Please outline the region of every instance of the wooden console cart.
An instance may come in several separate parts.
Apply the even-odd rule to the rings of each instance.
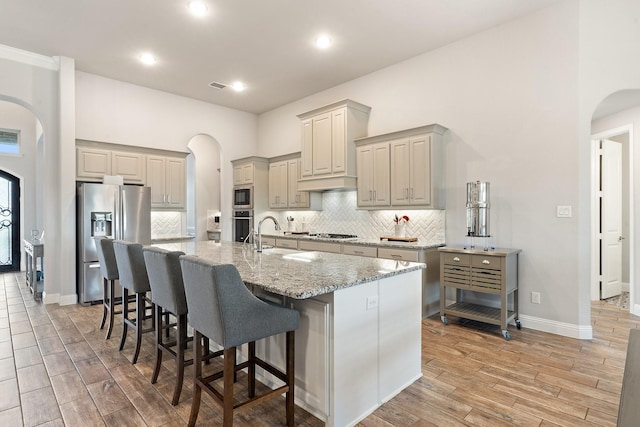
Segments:
[[[495,249],[487,251],[480,249],[468,249],[452,247],[441,247],[440,252],[440,312],[442,323],[447,324],[447,314],[501,326],[503,337],[507,340],[511,339],[507,328],[508,322],[514,321],[518,329],[522,329],[518,316],[518,257],[519,249]],[[485,294],[493,294],[500,297],[500,308],[464,301],[463,291],[472,291]],[[456,300],[452,303],[447,301],[447,288],[456,288]]]
[[[26,282],[29,288],[34,295],[34,299],[39,300],[41,299],[44,286],[42,275],[44,267],[43,263],[44,251],[43,243],[34,243],[25,239],[24,244],[26,259]]]

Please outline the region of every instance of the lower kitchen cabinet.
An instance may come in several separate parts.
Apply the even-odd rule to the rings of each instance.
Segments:
[[[352,255],[363,256],[377,258],[378,256],[378,247],[358,245],[343,244],[343,254]]]
[[[440,313],[442,321],[445,325],[448,323],[447,314],[501,326],[504,339],[509,340],[510,335],[507,329],[508,322],[515,321],[517,328],[522,328],[518,316],[518,257],[519,249],[496,249],[489,251],[447,247],[439,248],[440,254]],[[499,308],[479,301],[486,295],[495,295],[499,303]],[[455,301],[450,302],[447,293],[447,288],[455,289]],[[466,296],[465,292],[474,292],[477,297]]]
[[[305,240],[299,240],[298,245],[298,250],[313,251],[317,251],[333,253],[341,253],[341,248],[339,243],[324,242]]]

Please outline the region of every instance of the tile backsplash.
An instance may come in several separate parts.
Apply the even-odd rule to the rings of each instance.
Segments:
[[[158,238],[164,236],[186,235],[186,213],[179,211],[151,211],[151,232],[152,238]]]
[[[265,215],[272,215],[277,218],[283,228],[287,227],[286,216],[292,216],[295,224],[299,227],[305,221],[307,231],[314,232],[327,233],[354,234],[361,238],[370,239],[376,239],[384,235],[393,235],[394,224],[393,219],[396,214],[400,216],[407,215],[410,219],[406,226],[406,235],[410,237],[416,237],[422,242],[433,244],[445,243],[445,210],[418,210],[402,209],[369,211],[369,210],[357,210],[357,191],[331,191],[323,193],[323,200],[322,211],[270,211],[256,217],[256,224]],[[263,231],[274,231],[271,221],[263,223]]]

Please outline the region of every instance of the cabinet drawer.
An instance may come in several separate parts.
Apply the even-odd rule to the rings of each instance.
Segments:
[[[282,248],[294,249],[298,249],[298,244],[297,240],[285,239],[276,239],[276,246]]]
[[[441,255],[445,265],[462,265],[466,266],[470,265],[470,255],[467,254],[449,253],[442,252]]]
[[[474,267],[484,268],[491,269],[502,269],[502,262],[501,262],[503,258],[498,256],[482,255],[472,255],[471,258],[471,265]]]
[[[327,242],[310,241],[306,240],[300,240],[298,245],[298,249],[302,250],[313,251],[318,251],[334,253],[340,253],[340,244]]]
[[[471,271],[470,267],[462,265],[463,266],[446,266],[441,272],[442,279],[445,285],[450,286],[459,287],[463,287],[468,288],[470,283]]]
[[[381,258],[408,261],[415,262],[419,262],[419,251],[390,248],[378,248],[378,257]]]
[[[358,245],[343,245],[343,254],[363,256],[372,257],[378,257],[378,249],[375,247],[366,246]]]
[[[276,245],[276,239],[272,237],[262,237],[262,241],[263,245],[267,245],[274,246]]]

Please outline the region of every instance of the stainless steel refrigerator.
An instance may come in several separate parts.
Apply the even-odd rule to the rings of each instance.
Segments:
[[[139,243],[146,245],[151,243],[151,200],[150,187],[146,187],[130,185],[120,185],[84,183],[78,185],[77,192],[77,290],[80,303],[86,304],[103,299],[103,281],[98,260],[95,241],[95,237],[102,236]],[[116,292],[118,297],[121,291],[117,285]]]

